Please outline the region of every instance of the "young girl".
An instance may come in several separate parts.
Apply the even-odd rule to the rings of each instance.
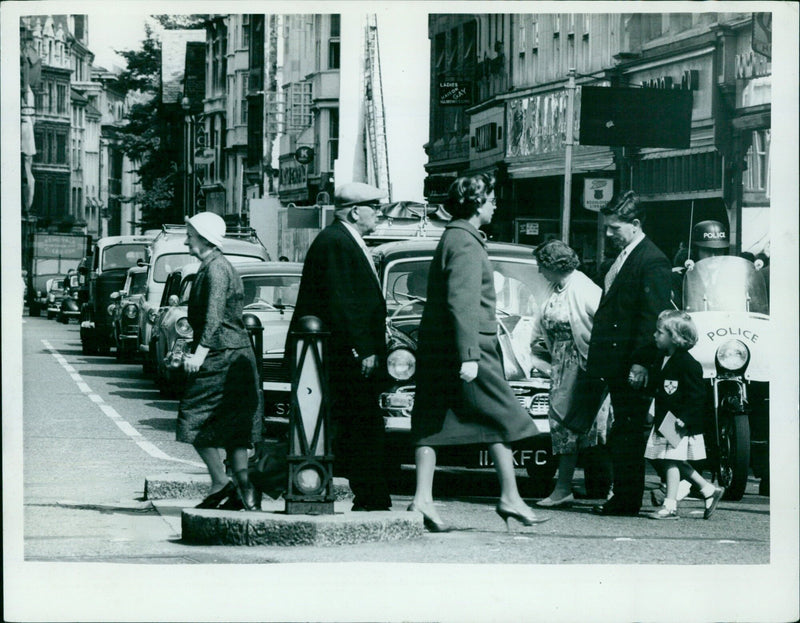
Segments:
[[[655,393],[654,407],[655,411],[653,427],[646,445],[645,457],[657,463],[666,477],[667,490],[663,507],[649,515],[651,519],[678,519],[677,506],[678,483],[682,478],[691,482],[701,493],[705,500],[704,520],[711,516],[724,492],[724,488],[716,488],[691,467],[688,461],[705,459],[706,455],[703,437],[703,409],[705,402],[705,391],[701,366],[687,351],[697,343],[697,330],[690,316],[682,311],[665,310],[659,315],[654,336],[657,347],[665,354],[664,360],[650,381]],[[679,436],[677,446],[672,445],[659,430],[669,412],[676,418],[675,428]]]

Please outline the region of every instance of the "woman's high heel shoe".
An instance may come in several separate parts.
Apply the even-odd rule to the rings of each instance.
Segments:
[[[212,509],[216,508],[227,498],[235,494],[236,488],[233,482],[229,481],[223,488],[216,492],[209,495],[194,508],[205,509]]]
[[[256,488],[251,484],[244,490],[239,489],[239,497],[244,508],[244,510],[251,511],[258,511],[262,510],[261,506],[262,498],[261,492],[256,490]]]
[[[523,526],[532,526],[549,520],[549,517],[537,517],[534,515],[528,516],[524,515],[518,511],[498,504],[496,508],[496,512],[506,523],[507,530],[510,530],[509,518],[513,518],[520,522]]]
[[[448,526],[443,522],[435,520],[420,507],[412,503],[408,506],[407,510],[413,512],[420,512],[423,516],[423,525],[429,532],[440,533],[450,532],[452,528]]]

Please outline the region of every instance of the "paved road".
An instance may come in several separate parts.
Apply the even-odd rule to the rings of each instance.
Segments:
[[[191,447],[173,441],[177,402],[163,399],[137,364],[116,362],[114,358],[81,355],[78,329],[41,318],[26,318],[23,334],[25,556],[27,560],[138,561],[158,563],[219,562],[381,561],[386,562],[587,563],[765,563],[769,561],[769,498],[757,496],[754,482],[742,502],[723,502],[712,521],[703,521],[701,501],[688,500],[681,506],[682,519],[677,522],[656,522],[641,518],[599,518],[590,514],[591,501],[579,501],[572,509],[546,512],[552,520],[531,530],[518,526],[511,535],[493,510],[496,485],[492,472],[441,471],[435,483],[443,517],[459,529],[452,534],[428,535],[416,541],[385,544],[367,544],[330,549],[307,547],[284,548],[188,547],[180,542],[179,506],[190,502],[158,504],[160,511],[142,499],[145,477],[167,471],[203,474],[203,469]],[[413,489],[413,472],[408,470],[394,498],[396,510],[406,507]],[[524,472],[519,472],[523,493],[526,487]],[[655,476],[648,474],[649,486],[655,486]]]

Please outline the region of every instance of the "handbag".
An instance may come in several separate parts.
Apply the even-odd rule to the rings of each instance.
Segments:
[[[259,442],[255,444],[255,452],[249,461],[249,479],[257,490],[277,500],[288,488],[288,481],[289,469],[287,457],[288,451],[288,441],[279,441],[274,443]]]
[[[570,430],[580,435],[585,434],[589,431],[608,393],[607,385],[602,379],[590,376],[585,370],[579,368],[574,389],[569,411],[562,421],[563,425]]]

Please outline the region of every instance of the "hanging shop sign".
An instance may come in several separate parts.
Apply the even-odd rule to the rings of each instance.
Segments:
[[[447,81],[440,81],[438,85],[439,101],[439,105],[452,105],[467,106],[471,105],[472,87],[471,81],[461,80],[449,80]]]
[[[508,102],[506,113],[507,142],[506,149],[506,157],[514,157],[563,152],[566,133],[567,90],[559,91],[517,98]],[[580,130],[580,106],[574,106],[573,134],[578,137]],[[576,102],[580,100],[581,86],[576,88]]]
[[[754,51],[764,56],[768,59],[771,59],[772,23],[772,12],[766,12],[764,13],[754,13],[752,16],[752,23],[751,46]]]
[[[612,199],[614,186],[612,178],[584,178],[583,207],[589,210],[598,211],[606,205]]]
[[[300,146],[295,152],[294,157],[297,162],[303,165],[309,164],[313,161],[315,153],[314,154],[314,149],[308,146]]]

